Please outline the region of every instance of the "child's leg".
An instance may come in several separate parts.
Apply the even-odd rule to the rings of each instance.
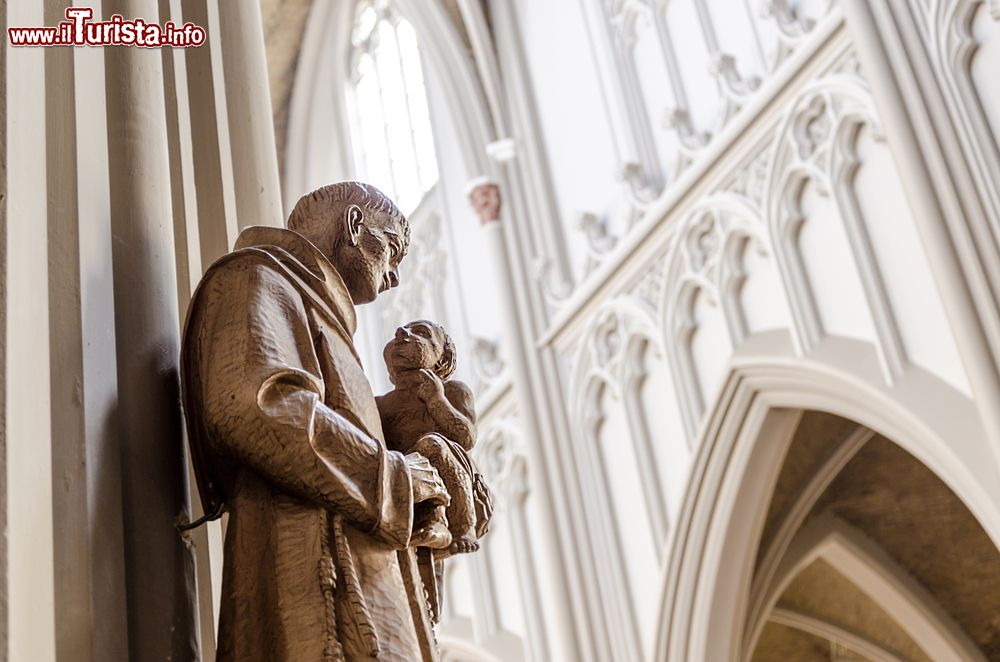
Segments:
[[[437,435],[426,435],[417,442],[414,450],[427,458],[437,470],[451,498],[451,502],[446,511],[447,519],[447,527],[451,534],[452,540],[449,550],[454,554],[471,552],[479,549],[475,529],[476,517],[472,493],[471,478],[460,463],[454,456],[449,443]]]

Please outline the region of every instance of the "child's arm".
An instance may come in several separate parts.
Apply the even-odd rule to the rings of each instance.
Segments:
[[[439,432],[459,444],[467,450],[471,450],[477,440],[475,427],[476,417],[472,392],[464,383],[457,381],[443,382],[429,371],[421,371],[429,374],[430,378],[426,379],[418,389],[418,395],[425,403],[429,413],[439,427]]]

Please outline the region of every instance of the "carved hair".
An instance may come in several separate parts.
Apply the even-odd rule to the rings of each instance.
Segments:
[[[442,349],[441,356],[431,369],[442,381],[446,381],[455,372],[457,365],[456,348],[452,339],[441,325],[427,320],[418,320],[409,324],[423,323],[435,329],[440,333],[442,340]]]
[[[403,214],[391,199],[374,186],[356,181],[345,181],[324,186],[301,197],[290,214],[287,225],[289,229],[304,234],[321,234],[332,221],[342,221],[344,209],[351,205],[356,205],[370,212],[381,214],[398,222],[403,229],[405,245],[409,246],[410,232],[409,224]]]

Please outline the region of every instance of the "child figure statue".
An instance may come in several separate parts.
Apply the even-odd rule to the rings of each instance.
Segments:
[[[400,327],[391,341],[385,346],[383,355],[394,389],[376,399],[388,448],[405,453],[416,452],[426,457],[437,470],[451,498],[450,505],[436,507],[416,520],[411,546],[446,550],[448,555],[478,551],[477,516],[473,491],[475,469],[468,454],[476,442],[474,401],[471,391],[463,382],[449,379],[455,369],[455,347],[451,339],[440,325],[424,320],[418,320]]]

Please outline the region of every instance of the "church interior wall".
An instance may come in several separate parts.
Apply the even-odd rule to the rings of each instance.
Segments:
[[[389,389],[380,350],[397,325],[424,316],[446,323],[460,348],[460,377],[474,386],[479,411],[477,455],[498,497],[494,527],[481,552],[448,563],[444,617],[438,631],[443,660],[820,660],[832,650],[848,659],[991,659],[1000,653],[995,580],[1000,567],[1000,310],[1000,97],[995,86],[1000,14],[995,0],[772,1],[769,14],[714,0],[619,2],[608,0],[389,0],[384,6],[413,24],[419,43],[439,175],[412,212],[413,243],[398,291],[363,310],[357,342],[376,391]],[[236,13],[219,1],[88,0],[84,5],[203,22],[210,36],[205,48],[160,51],[136,64],[132,52],[4,47],[2,267],[4,473],[0,660],[153,660],[201,649],[201,660],[214,661],[225,519],[179,536],[175,520],[202,516],[180,438],[175,346],[194,285],[248,224],[280,224],[300,195],[330,181],[361,176],[348,61],[356,2],[267,0]],[[6,25],[43,25],[57,20],[65,3],[0,0]],[[468,200],[470,183],[497,182],[503,201],[497,232],[484,228]],[[149,134],[127,133],[130,107],[114,81],[125,80]],[[159,460],[178,463],[155,472],[157,494],[142,494],[145,472]],[[144,531],[165,543],[144,559],[135,538]],[[145,434],[142,411],[157,428]]]

